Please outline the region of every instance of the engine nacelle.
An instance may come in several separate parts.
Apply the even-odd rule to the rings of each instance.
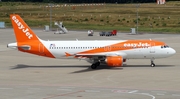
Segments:
[[[119,67],[123,65],[123,60],[122,56],[107,56],[105,62],[106,62],[108,66],[117,67]]]

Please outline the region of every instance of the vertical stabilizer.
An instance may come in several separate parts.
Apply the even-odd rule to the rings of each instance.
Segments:
[[[31,40],[38,40],[38,38],[30,28],[23,20],[19,15],[13,14],[9,16],[11,17],[10,18],[14,29],[14,31],[16,38],[17,42],[23,42]]]
[[[46,42],[42,42],[30,28],[23,20],[19,15],[13,14],[11,15],[10,16],[10,17],[14,31],[16,38],[17,43],[11,43],[7,45],[7,47],[16,48],[20,51],[29,53],[42,56],[48,57],[55,58],[53,55],[46,46],[44,46]]]

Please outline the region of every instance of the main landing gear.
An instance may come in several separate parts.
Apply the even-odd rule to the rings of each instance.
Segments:
[[[96,62],[92,64],[91,67],[92,69],[96,69],[98,65],[99,67],[100,63],[101,62]]]
[[[151,67],[155,67],[154,59],[151,59]]]

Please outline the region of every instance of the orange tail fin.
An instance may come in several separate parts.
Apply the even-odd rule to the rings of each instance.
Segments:
[[[17,42],[24,42],[30,40],[38,40],[38,38],[35,34],[30,28],[23,20],[20,16],[15,14],[11,14],[10,17],[14,30],[14,31],[16,38]]]
[[[25,52],[37,55],[48,57],[55,58],[52,53],[48,50],[41,41],[36,35],[30,28],[23,20],[19,15],[13,14],[9,16],[11,17],[10,18],[14,29],[14,31],[16,38],[17,43],[16,45],[19,51]]]

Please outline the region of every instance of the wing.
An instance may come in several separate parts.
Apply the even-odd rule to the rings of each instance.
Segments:
[[[96,53],[85,53],[77,54],[79,53],[75,54],[70,54],[66,52],[65,53],[68,58],[68,56],[81,57],[86,57],[90,58],[94,57],[98,57],[105,56],[103,57],[110,56],[120,56],[125,57],[128,55],[126,53],[122,52],[110,52]]]

